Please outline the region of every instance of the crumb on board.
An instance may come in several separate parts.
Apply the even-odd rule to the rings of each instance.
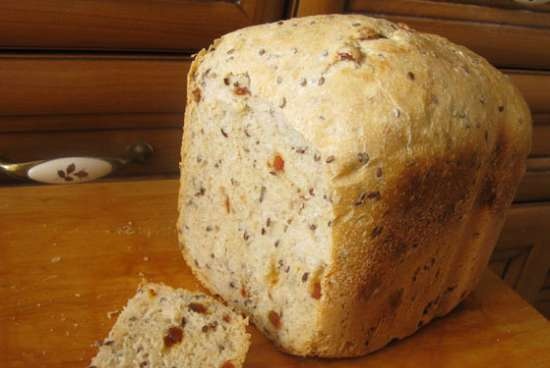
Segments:
[[[59,256],[55,256],[51,258],[50,262],[52,263],[56,263],[60,262],[62,258]]]
[[[145,262],[149,261],[149,257],[148,256],[144,256],[143,259],[143,261],[147,261]]]
[[[122,235],[132,235],[136,233],[136,232],[133,226],[133,222],[132,221],[128,221],[128,222],[116,230],[117,234]]]

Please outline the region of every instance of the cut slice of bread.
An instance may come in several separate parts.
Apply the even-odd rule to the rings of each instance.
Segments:
[[[135,296],[129,302],[119,316],[109,335],[101,344],[98,353],[91,363],[90,368],[122,368],[131,367],[150,368],[195,367],[236,368],[242,366],[250,344],[250,336],[246,331],[247,319],[236,313],[213,298],[201,293],[194,293],[180,289],[174,289],[162,284],[147,283],[139,287]]]

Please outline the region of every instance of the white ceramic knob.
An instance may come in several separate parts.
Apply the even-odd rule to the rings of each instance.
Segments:
[[[153,149],[148,143],[138,143],[128,147],[126,155],[118,158],[114,157],[67,157],[27,162],[19,163],[11,163],[0,161],[0,170],[11,176],[22,179],[29,179],[39,183],[52,184],[70,184],[87,182],[101,178],[109,174],[115,170],[125,165],[132,163],[144,163],[153,153]]]
[[[67,184],[91,181],[105,176],[112,172],[113,166],[107,161],[98,158],[80,157],[67,157],[46,161],[30,168],[27,173],[28,177],[35,181],[48,184]]]

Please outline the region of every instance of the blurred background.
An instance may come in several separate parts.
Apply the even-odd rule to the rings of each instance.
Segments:
[[[492,258],[491,268],[548,318],[550,313],[550,3],[546,1],[480,0],[449,1],[407,0],[242,0],[238,1],[194,0],[81,0],[1,0],[0,5],[0,157],[10,162],[57,158],[70,155],[120,157],[134,143],[145,142],[154,147],[154,154],[143,165],[128,165],[104,180],[128,180],[178,176],[179,153],[185,103],[186,76],[193,54],[224,33],[250,25],[315,14],[330,13],[361,13],[405,23],[418,30],[440,34],[479,53],[509,76],[528,101],[534,117],[533,149],[528,164],[528,171],[518,192],[514,206],[509,210],[507,223]],[[28,184],[0,173],[0,186]]]

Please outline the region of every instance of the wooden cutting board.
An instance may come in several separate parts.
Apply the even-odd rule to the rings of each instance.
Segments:
[[[116,314],[131,296],[142,278],[194,290],[202,289],[179,255],[175,230],[177,181],[163,180],[39,187],[0,188],[0,367],[86,367],[96,350],[94,342],[104,338],[116,319]],[[311,368],[400,367],[550,367],[550,323],[492,274],[487,273],[476,291],[448,317],[435,321],[411,337],[364,358],[335,360],[301,359],[280,353],[263,337],[253,329],[253,342],[245,367]]]

